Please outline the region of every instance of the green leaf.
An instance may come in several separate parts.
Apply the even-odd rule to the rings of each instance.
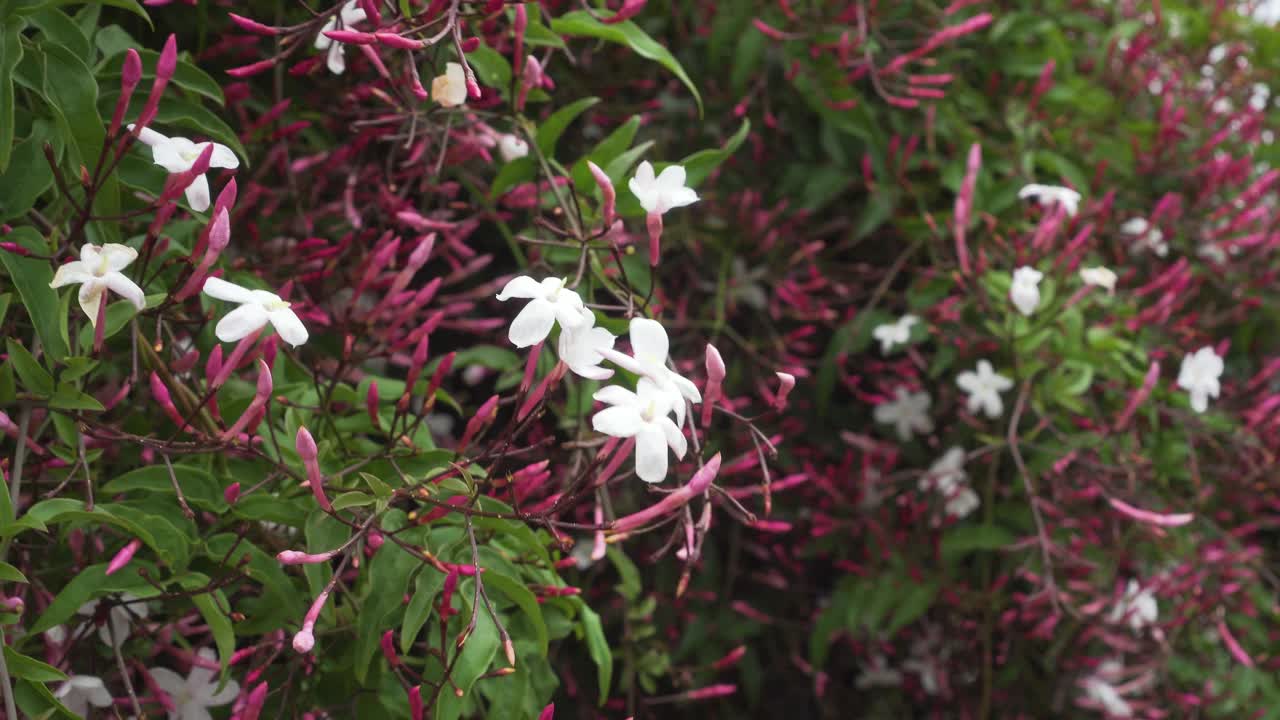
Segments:
[[[664,47],[649,36],[632,21],[609,25],[603,24],[586,11],[579,10],[551,19],[551,30],[561,35],[596,38],[626,46],[641,57],[657,62],[675,75],[691,92],[697,104],[700,118],[703,113],[702,99],[696,87],[676,58]]]
[[[8,563],[0,561],[0,581],[9,582],[15,582],[29,584],[29,581],[22,572],[15,567]]]
[[[104,406],[94,397],[82,392],[72,384],[68,382],[60,382],[50,400],[50,407],[67,410],[81,410],[95,412],[101,412],[105,410]]]
[[[224,593],[219,589],[212,592],[192,595],[191,600],[205,620],[214,639],[221,669],[221,682],[225,682],[228,675],[228,663],[235,651],[235,644],[234,630],[230,619],[222,609],[229,606]],[[200,576],[188,576],[189,581],[180,583],[188,590],[196,589],[208,584],[208,577],[195,582]]]
[[[146,21],[148,25],[153,27],[150,17],[139,3],[134,0],[16,0],[16,12],[20,14],[26,14],[44,8],[49,8],[75,4],[99,4],[123,9],[133,13]]]
[[[463,696],[459,697],[453,692],[441,692],[436,711],[432,714],[433,720],[447,720],[458,718],[461,714],[466,697],[479,677],[487,671],[497,653],[500,643],[498,630],[489,614],[482,608],[476,619],[476,627],[460,651],[453,667],[452,677],[456,686]]]
[[[92,58],[92,48],[88,39],[77,24],[63,12],[55,8],[48,7],[30,14],[27,19],[31,24],[40,29],[44,37],[66,47],[79,57],[87,59]]]
[[[113,479],[101,488],[102,493],[112,496],[136,491],[177,497],[172,486],[174,477],[188,503],[193,507],[221,513],[227,509],[221,486],[207,471],[188,465],[174,463],[172,479],[165,465],[152,465],[135,469]]]
[[[600,99],[596,97],[588,97],[579,100],[556,111],[539,126],[535,137],[537,146],[546,157],[553,158],[558,140],[571,123],[582,113],[591,107],[599,103]]]
[[[612,653],[604,633],[600,617],[581,600],[575,597],[578,602],[574,603],[579,609],[581,634],[587,645],[589,654],[597,668],[599,691],[598,705],[603,705],[609,696],[613,667]]]
[[[222,106],[225,102],[220,84],[211,76],[193,64],[184,60],[178,60],[171,83],[181,88],[209,99]],[[142,62],[142,76],[144,84],[154,81],[156,67],[158,63],[159,53],[151,50],[136,48]],[[103,79],[116,80],[121,74],[125,55],[121,52],[107,59],[102,70]]]
[[[634,602],[639,596],[642,586],[638,569],[635,564],[622,550],[615,546],[610,546],[607,550],[607,555],[619,573],[620,581],[616,588],[621,595],[629,601]]]
[[[445,575],[428,566],[419,575],[415,583],[415,588],[402,620],[400,634],[400,645],[402,653],[408,654],[432,611],[432,602],[443,586]]]
[[[59,303],[57,293],[49,285],[53,278],[53,271],[48,262],[37,258],[23,257],[7,252],[0,252],[0,260],[22,299],[45,353],[55,361],[67,356],[67,347],[61,338],[59,330]],[[6,237],[7,241],[17,242],[23,247],[43,253],[48,252],[43,240],[32,227],[19,227]]]
[[[0,172],[0,220],[20,217],[32,208],[39,197],[54,184],[53,173],[43,152],[43,146],[48,141],[54,148],[56,158],[60,153],[60,135],[52,123],[38,117],[33,123],[30,134],[15,145],[8,159],[8,169]],[[0,67],[0,90],[5,79],[3,69]],[[4,134],[8,127],[0,127],[0,135]],[[5,144],[0,154],[6,152],[9,146]],[[0,115],[4,111],[0,104]],[[47,247],[40,252],[47,253]]]
[[[525,156],[506,163],[498,173],[491,186],[489,194],[490,199],[495,199],[501,196],[511,189],[534,178],[536,170],[536,162],[533,157]]]
[[[37,682],[55,682],[67,680],[67,676],[56,668],[43,662],[19,653],[6,644],[3,650],[9,673],[15,677]]]
[[[97,110],[98,86],[85,62],[68,48],[51,42],[45,42],[40,46],[44,49],[46,66],[44,94],[59,111],[59,118],[72,137],[74,150],[72,158],[74,165],[82,165],[91,170],[105,142],[105,126]],[[117,215],[120,209],[118,183],[113,175],[108,175],[102,182],[94,201],[93,210],[100,215]],[[114,241],[119,233],[112,224],[95,223],[100,233]]]
[[[21,44],[21,23],[8,21],[0,31],[0,173],[9,167],[14,137],[15,121],[15,99],[13,83],[13,74],[24,53]]]
[[[140,597],[147,597],[155,594],[155,590],[140,580],[127,578],[123,574],[105,575],[107,563],[102,563],[85,568],[60,590],[45,611],[27,631],[32,636],[64,623],[75,615],[79,609],[93,597],[126,590]]]
[[[512,69],[510,64],[503,55],[487,45],[482,44],[473,51],[467,54],[467,60],[481,83],[487,86],[496,88],[503,97],[507,96],[510,90],[512,77]]]
[[[54,382],[52,376],[46,371],[26,348],[12,339],[6,339],[6,347],[9,358],[19,378],[28,390],[45,397],[52,395],[54,391]]]
[[[896,600],[892,617],[886,630],[886,634],[891,637],[900,629],[913,622],[923,615],[933,603],[939,589],[938,583],[933,582],[918,584],[911,584],[904,596]]]
[[[517,605],[523,613],[527,615],[533,626],[540,654],[545,657],[548,651],[549,640],[547,627],[539,604],[536,597],[525,585],[510,577],[496,572],[487,572],[483,574],[483,579],[486,589],[496,590]]]
[[[962,525],[949,530],[941,540],[940,551],[944,558],[951,558],[971,552],[980,551],[993,551],[1001,549],[1013,543],[1015,539],[1012,533],[1002,527],[994,525]]]
[[[47,720],[55,715],[70,720],[80,720],[80,716],[73,713],[60,703],[44,683],[19,679],[15,684],[14,689],[15,701],[20,711],[26,714],[23,716],[41,720]]]
[[[591,152],[574,164],[571,174],[578,192],[585,192],[595,184],[587,164],[588,159],[603,169],[620,154],[630,147],[641,124],[641,118],[634,114],[627,122],[617,128],[593,148]]]
[[[338,511],[355,507],[372,506],[377,500],[377,498],[365,492],[357,492],[356,491],[343,493],[334,498],[332,502],[332,506],[335,511]]]
[[[377,552],[369,563],[366,574],[369,593],[365,598],[358,617],[354,653],[354,668],[356,679],[363,684],[368,676],[370,662],[377,652],[382,631],[391,625],[385,621],[388,615],[398,610],[414,570],[420,565],[421,559],[398,548],[386,548],[389,552]],[[406,521],[403,511],[393,510],[384,515],[381,521],[382,529],[387,532],[393,532],[401,528]],[[434,572],[428,569],[423,572]]]
[[[721,148],[702,150],[686,157],[678,163],[683,166],[687,173],[686,186],[695,187],[701,184],[712,171],[733,155],[746,139],[751,128],[749,119],[744,119],[739,128]]]

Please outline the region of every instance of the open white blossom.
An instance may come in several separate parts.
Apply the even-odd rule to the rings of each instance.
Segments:
[[[576,374],[585,378],[599,380],[607,379],[613,375],[613,371],[599,366],[604,359],[600,351],[604,349],[612,350],[616,337],[603,328],[595,327],[595,316],[591,310],[584,308],[582,312],[583,322],[580,326],[573,328],[562,328],[558,343],[558,352],[561,360]]]
[[[1101,266],[1096,267],[1080,269],[1079,274],[1083,282],[1089,285],[1101,287],[1106,290],[1109,294],[1114,294],[1116,283],[1118,279],[1116,273],[1108,268]]]
[[[1158,605],[1153,592],[1150,588],[1144,589],[1136,579],[1130,579],[1126,587],[1124,596],[1116,603],[1108,619],[1113,623],[1125,622],[1135,634],[1140,632],[1144,627],[1155,624],[1158,619]]]
[[[856,681],[856,686],[860,689],[868,689],[878,687],[899,687],[902,683],[902,673],[888,666],[887,659],[882,655],[875,655],[870,665],[864,666]]]
[[[550,277],[539,282],[528,276],[517,276],[508,282],[497,296],[498,301],[505,301],[512,298],[530,299],[523,309],[515,318],[510,326],[508,335],[511,342],[519,348],[529,347],[545,340],[557,320],[563,328],[578,328],[585,322],[583,300],[576,291],[565,287],[567,279]]]
[[[97,633],[102,643],[109,646],[120,647],[129,636],[135,619],[145,619],[149,613],[149,609],[145,602],[138,602],[139,598],[129,593],[122,593],[118,598],[118,603],[111,606],[107,613],[106,622],[98,626]],[[57,626],[45,632],[45,636],[56,645],[62,645],[67,639],[66,627]],[[107,600],[93,600],[82,605],[77,612],[80,616],[92,618],[97,614],[98,604]]]
[[[77,716],[84,717],[88,715],[90,706],[101,708],[110,707],[113,703],[113,697],[107,690],[102,680],[96,676],[84,675],[73,675],[59,686],[54,695],[67,709]]]
[[[1094,704],[1101,707],[1110,717],[1125,718],[1133,717],[1134,712],[1131,706],[1121,695],[1115,684],[1120,678],[1123,669],[1119,661],[1109,660],[1100,664],[1093,674],[1085,678],[1082,682],[1086,698]]]
[[[366,13],[356,0],[351,0],[343,6],[338,15],[330,17],[322,27],[315,40],[315,48],[327,51],[326,63],[328,68],[333,74],[342,75],[345,71],[344,43],[334,41],[325,35],[325,31],[348,29],[367,18]]]
[[[529,152],[529,147],[527,142],[514,134],[503,134],[498,137],[497,146],[500,157],[506,162],[510,162],[517,159],[527,156]]]
[[[893,323],[881,324],[874,328],[873,337],[881,343],[881,352],[886,354],[892,350],[895,345],[904,345],[908,343],[912,326],[919,322],[919,318],[910,314],[906,314]]]
[[[1018,194],[1019,199],[1033,199],[1044,207],[1050,207],[1061,204],[1068,216],[1076,216],[1081,198],[1080,193],[1072,189],[1060,186],[1036,184],[1030,184],[1023,187]]]
[[[980,506],[980,499],[976,492],[967,484],[960,487],[946,498],[944,502],[944,512],[950,517],[960,519],[966,517]]]
[[[685,401],[700,403],[702,399],[697,387],[690,381],[668,367],[669,339],[665,330],[659,322],[645,318],[632,318],[629,327],[629,339],[633,354],[629,356],[612,349],[601,349],[600,353],[607,359],[627,370],[650,380],[658,390],[668,395],[671,408],[675,411],[677,428],[683,428],[686,410]]]
[[[1032,315],[1038,307],[1041,297],[1038,285],[1043,278],[1043,273],[1029,266],[1024,266],[1016,269],[1013,275],[1009,297],[1019,312],[1026,316]]]
[[[611,406],[600,411],[591,418],[594,430],[614,437],[625,438],[636,437],[635,470],[638,477],[647,483],[659,483],[666,477],[668,466],[667,447],[682,459],[687,450],[687,442],[680,430],[668,416],[672,409],[672,396],[647,378],[641,378],[634,393],[618,385],[606,386],[593,395],[594,399]]]
[[[1220,390],[1220,378],[1224,370],[1224,362],[1211,346],[1204,346],[1194,353],[1184,356],[1177,380],[1177,386],[1188,391],[1190,395],[1191,406],[1198,414],[1206,411],[1209,399],[1218,397]]]
[[[273,293],[262,290],[251,290],[215,277],[210,277],[204,283],[202,292],[214,298],[240,304],[240,306],[223,317],[215,327],[215,334],[222,342],[236,342],[261,329],[269,322],[284,341],[295,347],[304,344],[309,338],[308,332],[294,311],[290,309],[291,304]]]
[[[995,372],[991,363],[987,359],[978,360],[977,371],[964,371],[957,376],[957,385],[968,394],[967,407],[970,413],[977,413],[980,409],[991,419],[998,419],[1003,413],[1003,404],[1000,393],[1007,391],[1014,385],[1012,380]]]
[[[460,64],[449,61],[446,65],[446,72],[434,78],[432,83],[431,96],[434,101],[445,107],[454,107],[462,105],[466,102],[468,95],[465,72]]]
[[[211,720],[212,716],[207,708],[230,704],[239,694],[239,684],[230,678],[220,692],[214,670],[194,664],[185,680],[172,670],[163,667],[151,668],[149,672],[158,687],[170,696],[174,709],[168,712],[168,720]],[[217,663],[218,659],[215,652],[206,647],[197,651],[200,658],[210,663]]]
[[[931,396],[926,392],[911,393],[906,387],[897,387],[894,392],[894,399],[876,406],[873,413],[874,418],[878,423],[894,425],[898,438],[904,442],[909,441],[915,433],[927,433],[932,432],[934,425],[928,413],[931,405]]]
[[[936,490],[944,494],[952,492],[957,486],[967,482],[967,475],[964,471],[965,452],[962,447],[954,446],[946,451],[943,456],[933,463],[927,473],[920,478],[919,487],[920,491]]]
[[[238,168],[239,160],[230,148],[222,144],[205,142],[197,143],[183,137],[168,137],[149,128],[143,128],[137,138],[152,149],[153,162],[172,174],[182,173],[191,169],[207,146],[212,144],[213,149],[209,162],[210,167],[233,169]],[[202,174],[194,179],[185,190],[187,200],[193,211],[202,212],[210,207],[210,187],[206,176]],[[128,127],[132,132],[134,125],[129,123]]]
[[[1169,247],[1160,228],[1152,226],[1144,217],[1134,217],[1122,224],[1120,229],[1122,233],[1136,240],[1130,247],[1132,253],[1139,254],[1147,250],[1162,258],[1167,256]]]
[[[647,213],[661,215],[672,209],[687,206],[699,200],[697,193],[692,189],[685,186],[687,177],[685,167],[678,165],[670,165],[655,177],[654,167],[647,161],[643,161],[637,168],[635,176],[629,181],[629,187]]]
[[[140,311],[145,307],[145,297],[142,289],[121,271],[137,258],[137,250],[121,244],[109,243],[102,246],[86,244],[81,247],[80,260],[67,263],[58,268],[49,287],[57,288],[70,284],[81,284],[78,299],[81,308],[95,327],[104,296],[109,289],[129,301]]]

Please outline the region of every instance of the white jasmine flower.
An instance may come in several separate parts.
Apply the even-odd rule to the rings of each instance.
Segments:
[[[685,401],[700,403],[702,399],[697,387],[690,381],[668,367],[669,339],[665,330],[659,322],[645,318],[632,318],[629,327],[629,339],[633,354],[629,356],[610,348],[598,350],[604,357],[627,370],[648,379],[661,391],[669,395],[669,405],[675,410],[677,427],[682,429],[685,416]]]
[[[957,385],[968,394],[967,407],[970,413],[977,413],[980,409],[991,419],[998,419],[1003,414],[1003,405],[1000,393],[1009,390],[1013,385],[1013,380],[995,373],[991,364],[987,359],[978,360],[977,372],[969,371],[961,372],[957,378]]]
[[[209,162],[210,167],[233,169],[238,168],[239,160],[231,149],[222,144],[205,142],[196,143],[186,138],[165,136],[149,128],[144,128],[137,138],[152,149],[153,162],[172,174],[182,173],[191,169],[206,147],[212,144],[213,149]],[[193,210],[201,213],[210,207],[210,188],[206,175],[199,175],[185,190],[186,199]],[[128,128],[132,131],[135,124],[129,124]]]
[[[904,387],[899,387],[894,390],[895,399],[876,406],[873,416],[878,423],[894,425],[899,439],[904,442],[909,441],[915,433],[931,433],[934,427],[932,419],[928,414],[931,404],[931,398],[927,392],[912,393]]]
[[[1117,277],[1116,273],[1105,267],[1100,266],[1089,268],[1082,268],[1079,272],[1082,281],[1088,285],[1092,285],[1104,288],[1110,294],[1114,294]]]
[[[667,448],[673,450],[678,458],[683,458],[687,449],[687,442],[680,430],[668,416],[672,409],[672,396],[647,378],[641,378],[634,393],[618,385],[608,386],[594,393],[593,398],[610,406],[595,414],[592,419],[593,429],[614,437],[625,438],[636,437],[635,470],[640,479],[649,483],[660,483],[666,476],[668,467]]]
[[[584,308],[582,312],[583,323],[576,328],[562,328],[558,343],[558,351],[560,358],[575,374],[588,379],[603,380],[612,376],[614,371],[600,367],[603,357],[600,351],[604,349],[612,350],[616,337],[603,328],[595,327],[595,316],[591,310]]]
[[[334,74],[341,76],[345,71],[344,43],[336,42],[324,34],[327,31],[347,29],[366,19],[367,15],[356,0],[350,0],[342,8],[337,16],[331,16],[322,27],[320,32],[316,37],[314,45],[318,49],[328,51],[326,60],[328,69]]]
[[[1109,660],[1100,664],[1096,671],[1082,681],[1086,698],[1094,704],[1099,705],[1109,716],[1123,718],[1133,717],[1133,709],[1123,697],[1113,683],[1119,680],[1123,669],[1119,662],[1113,660]]]
[[[1043,273],[1029,266],[1025,266],[1016,269],[1013,275],[1010,291],[1010,298],[1019,312],[1026,316],[1032,315],[1038,307],[1041,298],[1038,284],[1043,278]]]
[[[911,327],[919,322],[919,318],[910,314],[906,314],[893,323],[878,325],[873,331],[873,337],[881,343],[881,352],[887,354],[896,345],[904,345],[909,343]]]
[[[967,516],[980,506],[980,500],[976,492],[968,484],[960,487],[946,498],[944,504],[944,512],[950,517],[959,519]]]
[[[150,610],[145,602],[140,602],[137,596],[126,592],[119,595],[116,602],[107,612],[106,622],[97,628],[97,633],[102,643],[109,646],[120,647],[130,635],[135,619],[146,619]],[[108,601],[104,599],[91,601],[80,607],[77,612],[80,616],[92,617],[96,616],[99,603]]]
[[[943,456],[933,463],[929,470],[919,481],[919,487],[920,491],[934,490],[946,494],[950,493],[958,486],[967,482],[967,476],[963,469],[966,453],[961,447],[953,446],[946,451]]]
[[[230,678],[219,693],[214,670],[194,664],[185,680],[169,668],[153,668],[148,671],[158,687],[170,696],[174,709],[168,713],[169,720],[211,720],[211,715],[207,708],[230,704],[239,694],[239,684]],[[211,663],[217,663],[218,659],[215,652],[207,648],[198,650],[198,657]]]
[[[1138,633],[1146,626],[1155,624],[1158,619],[1158,607],[1156,599],[1152,590],[1142,588],[1140,583],[1135,579],[1131,579],[1128,583],[1123,598],[1114,606],[1108,620],[1113,623],[1126,622],[1134,633]]]
[[[503,134],[498,137],[497,144],[499,155],[506,163],[527,156],[529,152],[529,147],[526,141],[513,134]]]
[[[519,348],[529,347],[546,339],[557,320],[563,328],[578,328],[584,321],[584,306],[581,298],[576,291],[565,288],[567,279],[550,277],[539,282],[528,276],[517,276],[508,282],[496,298],[501,302],[513,298],[526,298],[530,300],[513,321],[508,332],[510,341]]]
[[[1152,226],[1144,217],[1134,217],[1122,224],[1120,229],[1122,233],[1137,240],[1131,247],[1131,252],[1138,253],[1149,250],[1159,257],[1167,257],[1169,247],[1160,229]]]
[[[670,165],[655,177],[654,168],[647,160],[638,165],[635,176],[629,181],[629,187],[647,213],[661,215],[672,209],[687,206],[699,200],[697,193],[692,189],[685,186],[687,177],[685,169],[679,165]]]
[[[1036,184],[1030,184],[1023,187],[1018,194],[1019,199],[1033,199],[1044,207],[1050,207],[1061,204],[1068,216],[1076,216],[1081,198],[1080,193],[1072,189],[1060,186]]]
[[[261,290],[251,290],[215,277],[210,277],[204,283],[202,292],[214,298],[240,304],[240,306],[223,317],[215,327],[215,334],[222,342],[236,342],[259,330],[269,322],[284,341],[295,347],[308,341],[309,333],[294,311],[290,309],[291,304],[273,293]]]
[[[60,265],[49,287],[57,288],[70,284],[81,284],[78,296],[80,306],[95,327],[104,295],[109,289],[129,301],[140,311],[145,307],[145,297],[142,289],[121,271],[137,258],[137,250],[121,244],[109,243],[102,246],[86,244],[81,247],[80,260]]]
[[[450,61],[446,66],[446,72],[433,79],[431,94],[432,99],[445,107],[456,107],[465,103],[468,96],[468,91],[465,74],[462,65]]]
[[[877,687],[899,687],[902,683],[902,674],[898,671],[889,667],[886,658],[882,655],[875,655],[870,666],[864,666],[856,681],[856,686],[860,689],[867,689]]]
[[[110,707],[113,703],[113,697],[107,690],[102,680],[98,677],[86,675],[72,675],[68,680],[63,682],[54,693],[55,697],[74,714],[81,717],[87,716],[90,711],[90,706],[101,708]]]
[[[1199,413],[1203,413],[1207,408],[1209,398],[1217,398],[1220,392],[1220,378],[1224,369],[1223,359],[1209,346],[1204,346],[1194,353],[1184,356],[1177,380],[1177,386],[1189,392],[1192,408]]]

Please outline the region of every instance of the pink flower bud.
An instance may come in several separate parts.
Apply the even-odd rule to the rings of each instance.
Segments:
[[[313,438],[305,427],[300,427],[296,435],[295,444],[296,449],[306,468],[309,485],[317,502],[321,508],[329,512],[333,511],[332,506],[324,491],[322,474],[318,462],[318,450]]]
[[[237,78],[245,78],[254,76],[260,74],[269,70],[275,66],[277,59],[273,57],[264,60],[226,70],[227,75]]]
[[[538,720],[554,720],[555,703],[551,703],[542,709],[538,717]]]
[[[594,179],[602,194],[602,204],[601,209],[602,221],[605,226],[611,225],[615,217],[616,209],[616,192],[611,180],[606,173],[593,162],[588,161],[588,167]]]
[[[379,415],[378,414],[379,399],[378,387],[376,381],[372,381],[368,390],[365,401],[367,413],[374,428],[380,427]]]
[[[349,30],[329,30],[322,33],[327,37],[336,42],[355,45],[370,45],[379,42],[379,37],[373,33],[369,33]]]
[[[123,63],[121,79],[122,83],[122,94],[127,94],[132,93],[141,80],[142,74],[141,60],[139,55],[136,50],[131,48],[126,51],[125,59]]]
[[[398,49],[415,50],[425,47],[425,43],[420,40],[416,40],[399,35],[399,34],[387,32],[379,32],[374,34],[378,42],[385,46]]]
[[[227,430],[222,436],[224,440],[229,440],[237,436],[253,418],[259,414],[265,407],[270,398],[273,387],[271,368],[262,360],[258,359],[259,368],[256,391],[255,395],[250,404],[232,427]]]
[[[645,7],[647,0],[625,0],[621,8],[613,15],[609,17],[600,19],[603,24],[615,24],[627,21],[639,14]]]
[[[421,685],[415,685],[409,689],[408,693],[409,703],[411,714],[411,720],[423,720],[424,716],[424,704],[421,695]]]
[[[706,492],[718,473],[721,463],[721,456],[718,452],[692,477],[688,484],[667,495],[660,501],[643,510],[616,520],[611,530],[616,533],[622,533],[639,528],[658,518],[665,516],[684,506],[694,498]]]
[[[268,683],[262,682],[253,688],[248,695],[243,708],[237,720],[258,720],[267,696],[269,688]]]
[[[154,370],[150,377],[150,388],[154,399],[160,406],[162,410],[180,430],[185,429],[186,425],[184,420],[174,405],[168,389]]]
[[[1137,521],[1161,527],[1176,527],[1190,523],[1194,518],[1193,513],[1162,514],[1140,509],[1116,498],[1110,498],[1109,502],[1113,509],[1120,513]]]
[[[313,649],[315,641],[313,632],[309,629],[303,629],[294,635],[292,642],[292,646],[296,652],[303,654],[309,653]]]
[[[281,29],[265,25],[249,18],[232,13],[227,13],[233,23],[245,31],[256,34],[267,36],[274,36],[282,33]]]
[[[400,660],[394,646],[394,630],[388,630],[381,635],[380,644],[380,648],[385,658],[391,667],[396,667],[400,664]]]
[[[966,275],[970,274],[970,267],[968,249],[966,241],[966,233],[971,211],[977,176],[981,166],[981,145],[974,142],[969,151],[965,176],[955,202],[954,221],[954,230],[957,256],[962,274]]]
[[[379,7],[379,2],[376,0],[359,0],[358,5],[365,13],[369,21],[375,26],[379,26],[382,22],[382,18]]]
[[[651,267],[656,267],[660,259],[660,242],[663,229],[662,213],[652,212],[647,214],[646,223],[649,239],[649,260]]]
[[[142,544],[141,540],[135,539],[124,546],[110,561],[104,575],[111,575],[118,571],[128,564]]]
[[[294,565],[317,564],[329,561],[336,553],[332,552],[312,554],[299,551],[285,550],[277,554],[276,559],[283,565]]]
[[[703,403],[701,421],[702,425],[706,426],[710,424],[714,404],[722,397],[722,384],[726,374],[726,368],[718,349],[708,343],[705,352],[705,364],[707,375],[707,381],[703,395]]]
[[[231,505],[235,504],[240,496],[241,486],[239,482],[235,482],[224,489],[224,501]]]
[[[791,374],[783,372],[775,372],[781,384],[773,402],[773,407],[777,410],[782,410],[786,408],[789,395],[796,383],[795,377]]]

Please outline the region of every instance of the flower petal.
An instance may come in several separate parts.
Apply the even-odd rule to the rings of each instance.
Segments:
[[[543,296],[542,284],[525,274],[514,278],[507,282],[502,291],[496,296],[499,301],[505,301],[511,298],[538,298]]]
[[[215,328],[215,334],[220,341],[227,342],[236,342],[264,327],[269,320],[269,314],[262,306],[255,304],[245,304],[230,312],[219,321]]]
[[[675,372],[671,372],[670,379],[675,385],[680,394],[686,399],[695,404],[702,402],[702,397],[696,385],[691,381]]]
[[[202,704],[209,707],[214,707],[228,704],[236,699],[240,691],[240,687],[237,681],[229,678],[226,684],[221,691],[215,692],[216,687],[216,683],[212,683],[201,691],[198,691],[198,696],[203,700]]]
[[[206,211],[210,206],[211,197],[209,184],[206,176],[203,173],[195,178],[185,190],[185,196],[191,208],[198,212]]]
[[[128,277],[119,272],[110,272],[104,278],[106,286],[112,291],[129,301],[140,311],[145,308],[146,303],[144,291]]]
[[[229,169],[234,169],[239,167],[239,159],[229,147],[217,143],[213,143],[213,150],[210,160],[210,166],[215,167]],[[202,151],[207,143],[203,143],[198,147]]]
[[[327,48],[326,66],[333,75],[341,75],[345,73],[346,66],[345,59],[345,48],[343,43],[335,42]]]
[[[297,347],[308,341],[309,333],[295,312],[287,308],[268,312],[268,319],[282,339],[293,347]]]
[[[517,348],[526,348],[546,339],[554,324],[556,318],[555,307],[552,303],[540,298],[533,298],[514,319],[509,330],[509,339]]]
[[[106,267],[108,271],[119,272],[132,263],[138,257],[138,253],[133,247],[117,243],[108,243],[101,247],[100,256],[106,258]]]
[[[637,395],[631,391],[619,385],[609,385],[595,392],[592,396],[594,400],[610,405],[623,407],[638,408],[640,405],[640,401]]]
[[[96,323],[100,309],[100,305],[106,287],[103,281],[95,277],[83,283],[80,288],[78,298],[80,306],[87,316],[92,326],[96,327]]]
[[[687,174],[684,167],[677,164],[666,167],[656,178],[657,183],[662,190],[667,193],[671,193],[684,187],[687,178]]]
[[[162,667],[152,668],[148,671],[156,686],[171,696],[181,693],[186,688],[186,680],[172,670]]]
[[[238,285],[216,277],[210,277],[205,282],[202,289],[203,293],[217,299],[241,304],[254,302],[253,291]]]
[[[669,350],[669,341],[666,331],[659,322],[645,318],[634,318],[630,324],[630,342],[635,356],[640,359],[659,364],[665,364]]]
[[[153,161],[171,173],[179,173],[190,169],[194,163],[195,155],[191,155],[196,145],[187,138],[173,137],[152,146]]]
[[[87,270],[86,264],[82,261],[73,261],[59,266],[49,287],[58,288],[70,284],[85,283],[93,277],[92,273]]]
[[[168,141],[168,137],[148,127],[143,127],[138,135],[138,140],[149,147],[153,147]],[[131,133],[135,127],[135,123],[128,123],[127,128]]]
[[[614,406],[604,409],[592,416],[592,425],[595,430],[610,436],[623,438],[635,436],[645,425],[639,412],[634,407],[620,406]]]
[[[598,351],[602,357],[614,363],[628,371],[637,374],[644,374],[644,366],[634,358],[610,347],[611,348],[600,348]]]
[[[636,459],[635,466],[636,472],[640,479],[648,483],[660,483],[665,479],[668,467],[668,447],[663,431],[652,424],[644,424],[637,435],[635,454]]]
[[[641,162],[637,168],[634,178],[636,181],[646,186],[648,186],[655,182],[655,174],[654,169],[650,162],[646,160]]]
[[[657,423],[665,437],[665,442],[675,454],[678,459],[683,459],[686,453],[688,448],[686,439],[679,428],[668,417],[662,417]]]

